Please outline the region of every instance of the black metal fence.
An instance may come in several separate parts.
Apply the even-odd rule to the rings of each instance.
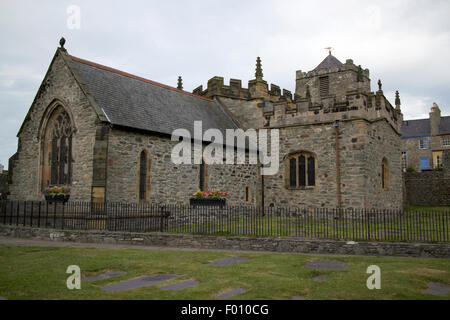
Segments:
[[[158,232],[257,237],[281,237],[303,239],[322,239],[356,241],[399,241],[422,242],[449,242],[450,211],[357,210],[296,208],[258,208],[250,206],[228,206],[222,207],[200,206],[120,203],[96,203],[72,201],[65,204],[30,201],[0,201],[0,223],[4,224],[46,228],[81,230],[99,230],[141,232]]]

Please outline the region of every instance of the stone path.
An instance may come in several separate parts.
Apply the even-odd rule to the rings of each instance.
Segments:
[[[8,300],[4,297],[1,297],[0,295],[0,300]]]
[[[317,281],[323,279],[327,278],[329,276],[327,275],[318,275],[320,276],[316,276],[312,278],[312,279]]]
[[[103,274],[97,275],[99,276],[87,277],[82,280],[89,282],[106,279],[114,277],[125,274],[125,272],[121,271],[117,271],[115,272],[110,272]]]
[[[428,289],[422,292],[429,294],[436,295],[444,295],[449,293],[450,291],[450,286],[445,285],[440,283],[429,282],[428,284],[427,282],[428,288]]]
[[[156,275],[144,276],[133,279],[115,283],[100,288],[104,291],[114,292],[117,291],[123,291],[152,285],[170,280],[178,276],[174,274],[158,274]]]
[[[219,295],[215,298],[220,299],[227,299],[227,298],[235,296],[246,292],[246,290],[241,288],[236,288],[238,289],[234,289]]]
[[[211,262],[212,263],[208,263],[208,265],[219,266],[227,266],[236,264],[248,261],[251,259],[244,257],[229,257],[221,259]]]
[[[290,299],[293,300],[304,300],[304,297],[302,296],[294,296]]]
[[[342,262],[331,260],[320,259],[316,259],[309,262],[309,263],[304,266],[307,268],[317,269],[326,270],[339,270],[346,269],[347,265],[347,264]]]
[[[198,282],[194,280],[184,280],[186,281],[182,281],[172,284],[162,287],[160,287],[160,289],[165,290],[180,290],[195,286],[199,285],[199,282]]]

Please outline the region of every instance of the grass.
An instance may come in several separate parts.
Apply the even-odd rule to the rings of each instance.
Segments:
[[[299,236],[306,239],[331,239],[365,241],[393,241],[432,242],[450,242],[450,211],[440,208],[441,211],[430,208],[418,211],[414,208],[406,211],[400,216],[378,215],[371,217],[369,222],[365,220],[354,220],[346,218],[336,220],[330,219],[331,216],[320,212],[307,216],[292,216],[285,214],[262,217],[258,216],[236,217],[231,216],[218,219],[214,217],[203,216],[191,223],[176,227],[169,228],[167,232],[180,233],[188,233],[218,235],[239,235],[281,237]]]
[[[43,247],[16,247],[0,245],[0,295],[9,299],[188,299],[209,300],[229,289],[242,287],[248,291],[234,298],[239,299],[289,299],[293,296],[303,296],[308,299],[449,299],[450,295],[435,296],[422,293],[427,287],[427,282],[437,282],[450,285],[450,265],[448,259],[403,258],[391,257],[353,257],[343,256],[326,258],[348,263],[347,269],[335,271],[316,270],[305,268],[307,262],[318,257],[298,254],[248,253],[193,251],[124,249],[120,250]],[[165,291],[158,288],[168,283],[121,292],[103,292],[100,287],[107,284],[146,275],[160,273],[172,273],[181,275],[174,282],[187,279],[194,279],[200,282],[199,286],[177,291]],[[69,265],[78,265],[81,269],[83,277],[96,275],[109,271],[126,271],[124,275],[111,279],[106,279],[94,282],[82,282],[82,290],[67,290],[66,285],[67,276],[66,270]],[[381,290],[367,290],[366,281],[369,276],[366,272],[367,267],[374,264],[381,268]],[[252,259],[240,264],[225,267],[209,266],[205,263],[229,256],[244,256]],[[318,281],[312,280],[313,276],[327,274],[328,278]]]

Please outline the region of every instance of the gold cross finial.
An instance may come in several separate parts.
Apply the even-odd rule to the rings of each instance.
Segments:
[[[330,55],[331,55],[331,51],[334,49],[331,47],[327,47],[323,49],[328,50]]]

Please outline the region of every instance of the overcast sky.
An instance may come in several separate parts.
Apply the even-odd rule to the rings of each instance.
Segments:
[[[443,115],[450,115],[450,0],[398,1],[250,1],[246,0],[206,1],[133,1],[48,1],[0,0],[0,164],[7,166],[8,159],[17,149],[17,133],[37,91],[54,54],[61,36],[67,39],[65,46],[70,54],[166,84],[176,86],[178,75],[183,76],[184,90],[191,91],[199,85],[206,86],[207,80],[214,76],[223,76],[227,85],[230,78],[243,79],[243,84],[254,77],[256,56],[261,56],[264,79],[295,92],[295,70],[309,71],[316,67],[327,55],[325,47],[334,47],[333,55],[343,62],[350,57],[354,63],[370,70],[372,90],[376,90],[376,81],[381,78],[385,95],[393,104],[395,90],[399,90],[405,119],[426,118],[433,102],[440,106]],[[68,12],[70,5],[76,5],[80,10],[80,29],[75,28],[74,11]]]

